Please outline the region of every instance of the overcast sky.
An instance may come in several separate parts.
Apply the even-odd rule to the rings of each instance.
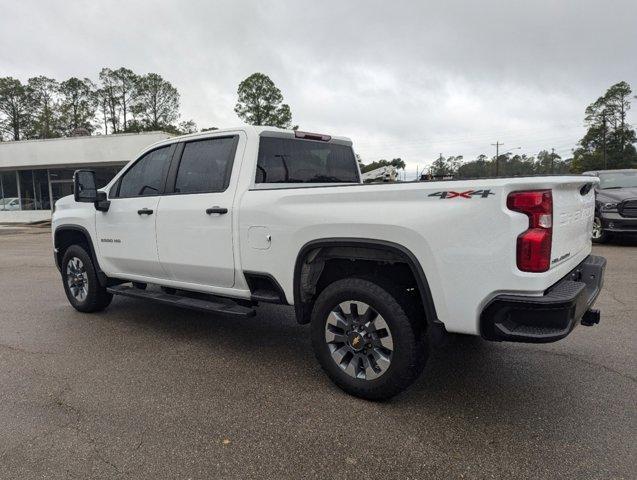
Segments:
[[[264,72],[274,80],[292,109],[293,121],[303,130],[350,136],[365,161],[402,157],[411,171],[432,161],[439,153],[472,159],[480,153],[494,155],[494,141],[504,142],[503,150],[520,146],[523,153],[536,154],[539,149],[553,147],[565,157],[583,133],[583,110],[612,84],[625,79],[637,90],[637,0],[366,1],[212,1],[58,1],[2,0],[0,11],[0,75],[23,79],[42,74],[63,80],[71,76],[96,78],[100,68],[126,66],[138,73],[158,72],[180,91],[182,119],[194,119],[199,127],[229,127],[240,123],[233,110],[238,82],[254,72]],[[634,110],[630,122],[637,123]]]

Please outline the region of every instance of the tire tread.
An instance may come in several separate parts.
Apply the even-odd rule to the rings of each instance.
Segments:
[[[324,371],[339,388],[353,395],[370,400],[386,400],[398,394],[414,382],[420,375],[426,362],[427,350],[422,318],[416,318],[410,305],[406,305],[406,297],[400,295],[395,291],[390,294],[391,287],[372,280],[354,277],[350,277],[336,281],[325,288],[316,300],[312,314],[312,340],[315,354]],[[329,355],[324,340],[325,312],[338,302],[338,298],[361,295],[368,298],[352,298],[358,300],[377,302],[372,308],[384,310],[383,316],[387,322],[391,322],[390,328],[394,337],[400,334],[403,345],[401,358],[393,358],[391,369],[377,379],[372,381],[354,379],[338,369]]]
[[[71,245],[66,251],[63,258],[61,272],[65,292],[70,303],[77,310],[84,313],[90,313],[102,311],[111,303],[113,296],[100,284],[94,264],[90,255],[82,245]],[[76,257],[80,259],[85,267],[88,279],[89,285],[87,297],[84,302],[78,302],[70,292],[66,279],[66,266],[71,257]]]

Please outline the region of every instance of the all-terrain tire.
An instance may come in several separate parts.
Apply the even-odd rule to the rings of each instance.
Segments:
[[[94,264],[89,253],[81,245],[72,245],[65,252],[61,265],[61,274],[66,295],[71,305],[77,310],[81,312],[88,313],[96,312],[104,310],[111,302],[113,296],[99,282]]]
[[[417,379],[425,365],[427,354],[427,345],[425,339],[424,318],[418,318],[410,307],[398,293],[390,293],[391,288],[381,286],[377,282],[360,278],[345,278],[332,283],[321,292],[314,305],[311,320],[311,332],[313,348],[317,359],[325,372],[336,385],[349,394],[369,400],[383,400],[388,399],[403,391]],[[348,317],[353,324],[362,324],[365,320],[356,321],[359,308],[367,311],[365,304],[372,310],[371,317],[375,314],[380,317],[380,322],[387,327],[380,330],[380,335],[391,338],[391,350],[384,351],[389,361],[385,370],[381,374],[379,364],[373,364],[376,353],[372,343],[368,343],[372,357],[365,351],[353,351],[352,340],[347,343],[327,342],[334,331],[340,335],[341,331],[333,326],[335,318]],[[347,358],[338,363],[341,349],[346,351],[348,347],[351,351],[348,355],[358,362],[356,366],[344,365]],[[348,338],[355,341],[357,333],[347,327],[343,327],[343,333],[350,332]],[[344,314],[340,305],[347,305],[350,301],[350,315]],[[362,307],[351,307],[358,301]],[[362,337],[370,340],[369,335]],[[378,371],[368,370],[375,367]]]

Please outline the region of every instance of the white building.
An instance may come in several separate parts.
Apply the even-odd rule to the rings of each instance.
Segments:
[[[142,150],[151,144],[170,137],[171,134],[161,132],[138,133],[90,136],[9,142],[0,142],[0,222],[30,222],[51,219],[51,206],[60,198],[73,193],[73,172],[79,168],[89,168],[95,170],[99,187],[105,185],[122,167]]]

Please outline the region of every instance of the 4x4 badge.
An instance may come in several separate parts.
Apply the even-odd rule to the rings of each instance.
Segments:
[[[442,191],[433,193],[428,195],[430,197],[439,197],[439,199],[444,199],[463,198],[470,199],[476,196],[482,198],[488,198],[489,195],[496,195],[488,189],[485,190],[468,190],[463,192],[447,191]]]

